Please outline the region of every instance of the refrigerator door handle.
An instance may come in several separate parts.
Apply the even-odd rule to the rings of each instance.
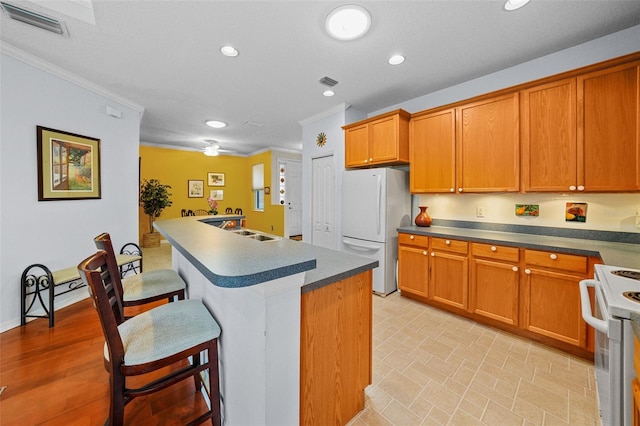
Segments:
[[[373,251],[377,251],[381,248],[378,246],[362,244],[356,244],[347,240],[343,239],[342,241],[344,245],[345,245],[353,249],[353,250],[367,252]]]
[[[379,235],[381,231],[381,212],[382,204],[381,206],[382,190],[382,175],[378,173],[377,178],[377,203],[376,201],[377,207],[376,211],[377,227],[377,234]]]

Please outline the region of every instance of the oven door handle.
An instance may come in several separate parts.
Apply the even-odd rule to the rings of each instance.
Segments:
[[[588,288],[596,286],[596,281],[592,279],[580,281],[579,285],[580,289],[581,304],[582,316],[585,322],[590,325],[595,329],[603,333],[608,333],[608,325],[607,321],[594,317],[591,308],[591,300],[589,295]],[[596,299],[595,303],[598,303]]]

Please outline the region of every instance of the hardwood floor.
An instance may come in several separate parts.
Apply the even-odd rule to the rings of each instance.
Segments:
[[[0,386],[7,387],[0,396],[0,425],[103,425],[108,416],[109,400],[108,374],[103,366],[103,350],[104,340],[97,314],[90,300],[86,299],[56,312],[56,326],[49,329],[47,319],[37,319],[22,327],[18,327],[0,334]],[[125,421],[126,425],[180,425],[185,424],[207,410],[203,395],[195,392],[193,380],[187,379],[176,385],[152,395],[135,399],[125,407]]]

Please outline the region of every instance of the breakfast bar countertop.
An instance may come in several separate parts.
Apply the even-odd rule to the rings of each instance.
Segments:
[[[640,244],[605,241],[579,238],[569,238],[556,236],[511,232],[506,232],[482,229],[473,229],[461,227],[434,226],[428,227],[404,226],[397,229],[400,233],[411,233],[436,237],[457,239],[464,239],[469,241],[490,244],[497,244],[520,247],[537,250],[557,251],[572,254],[600,257],[605,264],[628,268],[640,269]]]
[[[283,238],[267,241],[260,241],[203,223],[203,217],[196,216],[155,221],[154,227],[184,256],[205,276],[216,286],[233,288],[250,286],[299,273],[306,272],[302,293],[310,291],[378,266],[378,262],[370,259]]]

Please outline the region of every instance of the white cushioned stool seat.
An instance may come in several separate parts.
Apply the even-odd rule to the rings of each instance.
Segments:
[[[118,326],[125,352],[124,365],[131,366],[151,362],[219,337],[221,329],[202,302],[198,300],[182,300],[156,307],[133,317]],[[105,359],[110,360],[106,343],[104,349]]]
[[[186,284],[174,269],[160,269],[158,270],[147,271],[137,274],[128,276],[122,279],[123,290],[123,301],[126,302],[136,301],[150,298],[160,294],[165,294],[186,289]]]

